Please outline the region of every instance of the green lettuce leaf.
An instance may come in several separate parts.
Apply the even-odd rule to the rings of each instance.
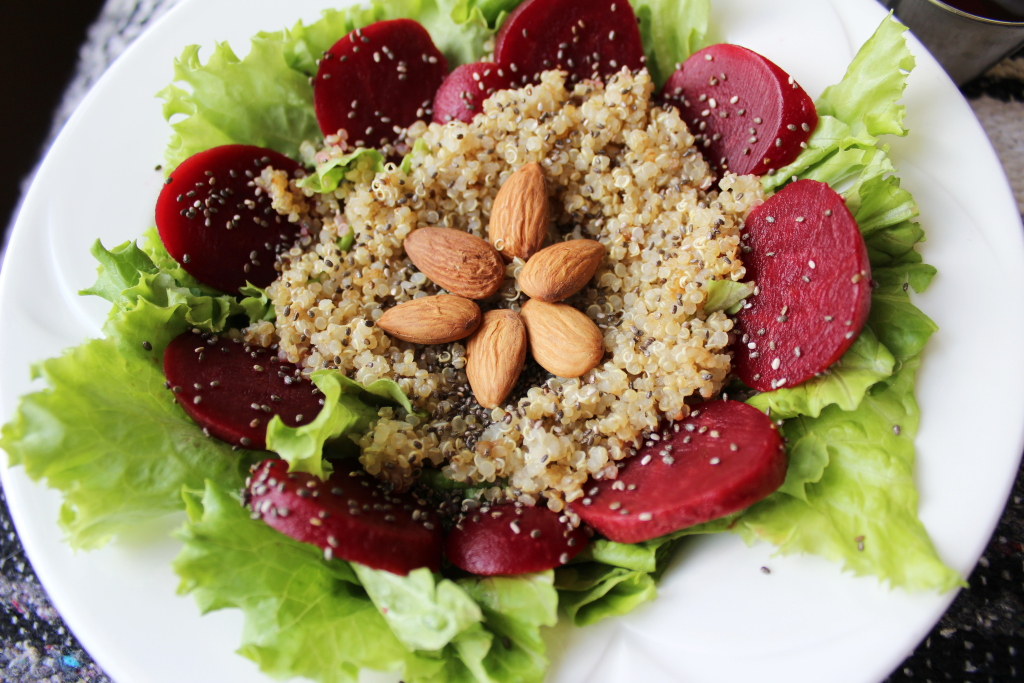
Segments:
[[[324,445],[343,436],[355,436],[364,433],[378,417],[378,405],[399,405],[408,413],[415,412],[410,401],[394,380],[380,379],[366,387],[344,376],[338,370],[322,369],[311,373],[311,380],[324,395],[324,407],[313,422],[299,427],[288,427],[276,414],[267,426],[267,449],[277,453],[289,463],[289,471],[311,473],[325,480],[334,469],[323,456]]]
[[[404,157],[400,165],[402,172],[407,175],[411,174],[414,157],[415,158],[429,152],[429,145],[421,138],[417,138],[414,143],[413,149]]]
[[[815,103],[819,118],[818,126],[808,142],[808,147],[790,164],[773,175],[761,178],[766,191],[773,191],[796,178],[809,178],[835,185],[851,175],[869,169],[860,182],[892,172],[891,164],[886,169],[887,155],[876,159],[877,136],[884,134],[907,135],[903,122],[905,108],[899,101],[906,86],[907,73],[914,67],[914,60],[903,37],[906,27],[889,16],[882,23],[870,39],[861,47],[841,82],[826,89]],[[856,215],[856,206],[850,208]]]
[[[296,184],[301,188],[318,193],[332,192],[337,189],[341,182],[353,171],[367,171],[375,174],[382,171],[384,167],[384,158],[378,150],[360,148],[348,154],[332,159],[317,166],[315,172],[299,180]]]
[[[924,291],[936,273],[915,250],[925,233],[914,221],[919,209],[910,194],[901,188],[886,148],[875,137],[884,134],[906,135],[900,101],[913,60],[902,35],[907,29],[889,17],[858,53],[842,82],[827,89],[817,103],[820,122],[807,148],[790,166],[761,181],[768,192],[798,178],[812,178],[839,187],[865,238],[874,282],[869,320],[857,342],[828,374],[797,387],[756,395],[750,402],[761,409],[771,408],[773,417],[789,418],[783,426],[790,462],[785,482],[778,492],[750,509],[736,528],[749,541],[759,538],[775,542],[783,553],[811,552],[842,562],[859,574],[870,573],[906,589],[946,589],[960,584],[960,577],[941,563],[916,515],[917,496],[911,477],[918,412],[912,389],[920,352],[937,326],[910,301],[909,290]]]
[[[267,295],[264,289],[255,286],[247,281],[246,285],[239,290],[243,297],[239,304],[249,318],[250,322],[267,321],[276,321],[276,312]]]
[[[907,132],[903,125],[905,107],[898,103],[906,86],[906,75],[915,67],[915,61],[902,36],[907,28],[893,19],[891,13],[872,37],[861,47],[840,83],[827,88],[815,103],[818,114],[832,116],[851,124],[855,135],[862,131],[874,137],[884,134],[904,136]]]
[[[351,567],[374,604],[381,613],[396,637],[411,650],[440,650],[466,629],[484,620],[481,609],[464,589],[448,579],[436,580],[428,568],[417,569],[404,576],[352,563]]]
[[[157,95],[164,100],[163,113],[174,132],[165,154],[165,172],[169,173],[180,163],[196,153],[224,144],[244,144],[262,146],[298,159],[299,145],[306,140],[315,140],[321,137],[313,106],[313,90],[305,74],[289,67],[285,60],[285,41],[283,32],[259,34],[253,38],[249,54],[241,61],[226,43],[219,43],[204,66],[199,59],[199,45],[188,46],[174,64],[174,82]]]
[[[800,418],[785,423],[785,434],[789,441],[791,466],[807,473],[802,489],[776,493],[749,509],[734,528],[749,542],[764,539],[778,546],[781,553],[810,552],[838,561],[858,575],[873,574],[892,585],[915,590],[945,590],[966,585],[958,574],[941,562],[916,514],[918,498],[913,481],[914,440],[919,422],[919,410],[911,389],[921,358],[908,358],[891,383],[883,384],[868,394],[856,411],[845,411],[836,406],[827,407],[818,418]],[[814,459],[815,463],[800,463],[803,458]]]
[[[173,565],[181,580],[179,593],[192,593],[202,613],[235,606],[243,611],[246,621],[239,653],[255,661],[264,672],[279,678],[302,676],[325,683],[355,682],[360,668],[400,672],[408,683],[498,683],[510,681],[541,683],[547,664],[540,628],[556,623],[558,602],[551,571],[520,576],[467,578],[456,582],[435,578],[426,568],[404,577],[324,557],[317,547],[292,540],[259,521],[251,519],[236,496],[210,482],[201,498],[189,490],[191,520],[176,534],[185,544]]]
[[[556,586],[559,590],[560,604],[575,625],[582,626],[594,623],[604,618],[628,613],[644,602],[655,599],[657,582],[667,568],[673,553],[681,539],[689,536],[723,532],[732,528],[739,514],[734,514],[723,518],[680,530],[658,538],[635,544],[624,544],[602,539],[593,539],[570,564],[556,570]]]
[[[98,238],[90,249],[90,253],[99,263],[97,270],[97,281],[90,287],[79,291],[81,296],[92,295],[98,296],[116,305],[122,306],[131,303],[122,296],[122,292],[137,285],[143,273],[150,274],[156,273],[157,269],[152,260],[134,241],[128,241],[110,250],[105,249]]]
[[[458,580],[460,585],[480,606],[485,618],[483,628],[478,627],[474,636],[455,643],[460,657],[479,683],[500,683],[510,681],[521,681],[525,683],[542,683],[548,664],[540,628],[554,626],[557,621],[558,594],[554,587],[553,571],[515,576],[476,577]]]
[[[229,315],[240,310],[232,297],[212,295],[174,279],[177,264],[149,244],[152,254],[130,242],[108,251],[97,241],[92,250],[100,262],[97,284],[85,291],[110,300],[115,304],[103,330],[107,338],[89,341],[35,367],[34,373],[45,380],[48,388],[23,397],[13,420],[1,428],[0,445],[8,453],[10,465],[24,465],[27,475],[65,493],[59,521],[70,545],[78,549],[102,547],[112,536],[139,523],[183,508],[181,488],[202,489],[206,479],[231,488],[242,486],[246,467],[260,457],[252,451],[233,452],[228,444],[205,437],[164,387],[162,353],[171,339],[191,328],[220,333]],[[169,272],[162,267],[169,259],[175,268]]]
[[[733,313],[738,312],[738,306],[743,300],[752,295],[755,287],[753,283],[737,282],[730,280],[712,280],[707,283],[707,297],[704,308],[707,313],[723,310]]]
[[[910,301],[908,289],[913,282],[915,291],[923,291],[935,273],[934,268],[921,264],[885,268],[873,268],[872,277],[877,286],[872,294],[872,305],[867,324],[876,332],[880,341],[890,350],[897,361],[903,362],[919,354],[932,334],[938,330],[937,325]]]
[[[827,373],[791,388],[784,388],[752,396],[747,402],[763,412],[770,412],[772,419],[787,419],[800,415],[817,417],[826,406],[837,405],[843,410],[855,410],[870,386],[892,375],[895,360],[887,348],[880,343],[870,326],[866,326],[857,339],[841,358]]]
[[[629,613],[642,603],[655,599],[657,592],[656,584],[650,573],[598,563],[587,563],[559,569],[557,587],[560,592],[560,603],[575,626],[589,625],[605,618]]]
[[[349,434],[362,434],[377,418],[377,410],[361,401],[357,396],[346,392],[342,382],[343,376],[339,371],[323,369],[313,372],[311,379],[324,396],[324,407],[313,422],[297,427],[288,427],[276,414],[268,424],[266,436],[267,449],[273,451],[289,463],[289,472],[308,472],[326,481],[333,469],[329,461],[323,458],[323,446],[328,441]]]
[[[252,520],[235,496],[210,482],[201,500],[202,517],[184,526],[176,535],[185,545],[173,565],[181,580],[179,594],[191,593],[203,613],[230,607],[242,609],[246,621],[239,653],[257,663],[263,672],[278,678],[302,676],[324,683],[355,683],[360,668],[413,673],[407,680],[429,680],[444,667],[440,658],[417,654],[403,646],[365,592],[350,565],[339,560],[326,561],[318,548],[291,539],[258,520]]]
[[[704,40],[707,33],[711,7],[710,0],[629,0],[639,21],[639,27],[646,58],[646,64],[656,88],[660,89],[675,70],[692,54],[705,46]]]
[[[341,238],[337,239],[337,245],[340,251],[347,252],[351,249],[354,242],[355,236],[354,229],[349,225],[349,231]]]

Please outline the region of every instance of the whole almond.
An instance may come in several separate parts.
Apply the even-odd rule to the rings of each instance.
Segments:
[[[604,354],[604,340],[600,330],[585,314],[566,304],[544,302],[531,299],[522,306],[521,315],[526,327],[531,352],[535,360],[544,368],[558,377],[569,378],[579,377],[598,365]]]
[[[581,290],[591,279],[603,260],[605,252],[604,246],[598,241],[586,239],[577,239],[554,244],[536,253],[521,270],[518,281],[521,288],[531,298],[546,302],[552,302],[564,299]]]
[[[405,251],[415,266],[436,284],[454,294],[471,299],[485,299],[493,295],[503,285],[505,274],[504,262],[498,252],[486,241],[463,231],[447,228],[425,227],[412,231],[404,241]]]
[[[378,326],[391,336],[409,342],[426,345],[441,344],[465,338],[474,332],[480,325],[481,313],[478,304],[468,299],[454,295],[440,295],[423,297],[402,303],[386,311],[377,322]]]
[[[480,326],[466,344],[466,373],[477,402],[485,408],[493,409],[503,402],[515,385],[525,362],[527,347],[527,335],[525,326],[519,315],[507,309],[495,309],[484,313]]]
[[[541,248],[548,231],[549,207],[543,174],[539,163],[529,163],[516,170],[501,187],[492,205],[487,238],[499,251],[504,259],[510,262],[516,257],[528,260]]]

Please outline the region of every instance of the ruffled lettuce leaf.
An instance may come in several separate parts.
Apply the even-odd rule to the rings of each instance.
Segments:
[[[188,46],[174,64],[174,82],[157,95],[164,100],[163,113],[174,132],[165,153],[165,172],[169,173],[180,163],[196,153],[224,144],[247,144],[269,148],[297,159],[300,143],[321,138],[313,106],[313,90],[305,74],[289,67],[285,59],[284,32],[259,33],[252,40],[250,53],[240,60],[226,43],[219,43],[204,66],[199,58],[199,45]]]
[[[403,576],[353,563],[351,566],[370,599],[380,612],[396,637],[410,650],[440,650],[466,629],[483,620],[482,610],[463,588],[448,579],[436,580],[428,568],[420,568]]]
[[[761,539],[777,545],[781,553],[809,552],[837,561],[857,575],[873,574],[892,585],[914,590],[945,590],[965,585],[959,574],[942,563],[916,514],[918,498],[913,482],[914,440],[918,427],[919,409],[913,394],[913,381],[921,359],[916,356],[906,360],[890,382],[877,385],[853,412],[834,406],[826,407],[817,418],[802,417],[788,421],[783,429],[789,441],[790,466],[805,473],[803,486],[792,485],[750,508],[734,528],[749,542]]]
[[[548,664],[540,628],[556,625],[559,597],[554,586],[553,571],[515,576],[480,577],[461,579],[457,582],[479,605],[484,616],[484,623],[469,630],[454,643],[460,658],[473,677],[466,680],[482,683],[499,683],[507,681],[521,681],[525,683],[542,683]]]
[[[912,284],[915,291],[923,291],[935,273],[935,269],[922,263],[885,268],[873,268],[872,277],[877,286],[872,294],[872,306],[869,315],[868,323],[878,336],[879,340],[890,350],[897,361],[903,362],[919,354],[932,334],[938,330],[937,325],[910,301],[909,290]]]
[[[692,54],[705,46],[705,37],[707,33],[711,7],[710,0],[629,0],[637,17],[646,59],[646,64],[656,88],[660,89],[679,65]]]
[[[143,273],[152,274],[158,271],[151,258],[132,240],[108,250],[104,248],[101,241],[97,239],[90,249],[90,254],[98,261],[97,280],[91,287],[82,290],[78,293],[83,296],[90,295],[98,296],[116,305],[124,305],[130,303],[122,296],[122,292],[137,285]]]
[[[210,482],[201,498],[189,492],[191,520],[177,535],[185,544],[173,566],[181,579],[179,593],[192,593],[202,613],[230,607],[242,609],[246,621],[239,653],[255,661],[265,673],[280,678],[302,676],[325,683],[355,682],[360,668],[400,672],[408,683],[523,681],[527,683],[540,683],[547,665],[539,628],[555,624],[557,600],[551,572],[515,577],[492,577],[448,581],[421,569],[403,577],[356,566],[337,559],[325,560],[318,548],[286,537],[258,520],[252,520],[234,495]]]
[[[163,267],[169,257],[150,241],[142,248],[130,242],[108,251],[97,241],[92,250],[100,262],[97,283],[85,292],[104,297],[115,304],[103,330],[107,338],[89,341],[35,367],[34,374],[44,379],[48,388],[23,397],[13,420],[1,428],[0,445],[8,454],[10,465],[24,465],[27,475],[65,493],[59,522],[71,547],[88,549],[103,546],[114,535],[143,521],[183,508],[180,488],[201,489],[207,479],[230,488],[242,486],[245,468],[260,456],[250,451],[233,452],[228,444],[205,437],[164,387],[162,357],[169,340],[191,328],[221,333],[228,316],[236,311],[237,303],[226,295],[214,296],[179,280]]]
[[[326,561],[318,548],[291,539],[258,520],[252,520],[234,495],[212,483],[206,484],[201,502],[201,516],[187,524],[176,535],[185,545],[172,565],[181,579],[179,594],[191,593],[203,613],[235,606],[243,611],[246,621],[239,653],[257,663],[264,672],[279,679],[300,675],[324,683],[349,683],[357,680],[360,667],[389,671],[409,670],[426,680],[441,669],[441,661],[411,652],[399,641],[367,595],[351,567],[340,560]],[[193,515],[199,514],[194,503]]]
[[[334,192],[344,179],[352,179],[351,174],[356,173],[361,174],[367,172],[375,174],[384,170],[384,158],[378,150],[360,148],[348,154],[331,159],[318,165],[313,173],[301,179],[297,182],[298,187],[318,193]]]
[[[876,137],[885,134],[904,136],[907,132],[903,124],[905,106],[899,102],[906,87],[906,76],[915,67],[915,61],[902,36],[907,28],[891,18],[891,16],[885,20],[873,36],[861,47],[840,83],[827,88],[814,104],[819,114],[830,116],[851,124],[855,134],[863,132]]]
[[[724,532],[732,527],[739,514],[736,514],[677,531],[655,539],[635,544],[623,544],[599,538],[592,540],[570,564],[556,570],[556,587],[559,591],[560,605],[575,625],[582,626],[594,623],[604,618],[628,613],[641,604],[654,599],[657,594],[657,583],[668,566],[674,551],[681,539],[690,536]]]
[[[240,288],[239,292],[243,297],[239,304],[251,322],[266,321],[276,321],[276,311],[264,289],[255,286],[247,281],[245,286]]]
[[[901,187],[886,148],[875,137],[882,134],[905,135],[901,98],[913,61],[903,37],[904,27],[889,17],[856,56],[841,84],[828,88],[816,104],[822,119],[807,148],[790,166],[762,180],[769,192],[796,178],[812,178],[838,187],[866,240],[874,285],[869,321],[857,341],[827,375],[795,387],[754,396],[749,403],[787,420],[783,427],[790,461],[786,479],[779,491],[750,509],[736,528],[748,541],[762,538],[778,545],[782,553],[809,552],[840,561],[858,574],[872,573],[893,585],[913,589],[945,590],[963,583],[958,575],[940,562],[916,513],[917,495],[912,481],[913,441],[919,415],[913,392],[913,380],[923,347],[938,327],[910,301],[909,288],[921,293],[936,274],[915,249],[925,233],[914,221],[919,209],[910,194]]]
[[[346,377],[337,370],[323,369],[312,372],[311,379],[324,396],[324,407],[312,423],[296,427],[288,427],[276,414],[267,425],[267,449],[275,452],[289,463],[289,472],[307,472],[325,480],[334,469],[323,456],[324,446],[330,441],[351,435],[357,436],[365,432],[378,417],[377,404],[397,404],[410,413],[414,412],[413,406],[396,382],[388,379],[378,380],[366,387]]]
[[[907,28],[889,16],[882,23],[870,39],[861,47],[840,83],[827,88],[815,103],[819,118],[819,124],[808,143],[808,147],[790,165],[761,180],[766,190],[773,190],[788,182],[795,176],[802,178],[809,177],[826,182],[833,182],[813,175],[814,166],[847,166],[866,163],[870,159],[858,160],[856,155],[870,152],[876,145],[878,136],[883,134],[906,135],[907,131],[903,124],[905,108],[900,102],[906,83],[907,75],[915,63],[903,37]],[[839,153],[838,164],[828,162],[829,156]]]
[[[852,346],[847,351],[826,373],[796,386],[763,393],[754,396],[746,402],[769,414],[774,419],[787,419],[801,415],[817,417],[826,406],[837,405],[843,410],[854,410],[860,403],[868,389],[873,385],[889,377],[893,371],[895,360],[892,354],[878,339],[870,327],[866,326]]]
[[[782,418],[800,414],[816,416],[826,405],[839,405],[851,411],[874,377],[876,382],[886,379],[884,351],[900,362],[919,353],[937,326],[910,302],[905,284],[920,292],[928,285],[936,269],[923,263],[915,245],[924,239],[924,232],[913,220],[920,212],[910,193],[901,188],[886,146],[879,144],[876,136],[884,133],[907,134],[902,122],[905,108],[899,104],[913,60],[903,37],[906,28],[888,17],[859,51],[842,82],[827,89],[816,104],[822,116],[806,150],[788,167],[761,180],[770,191],[792,180],[810,178],[838,187],[866,239],[875,285],[868,327],[875,340],[852,346],[828,376],[814,379],[797,387],[777,390],[754,397],[751,402],[763,409],[770,407]],[[856,385],[845,386],[852,379]]]

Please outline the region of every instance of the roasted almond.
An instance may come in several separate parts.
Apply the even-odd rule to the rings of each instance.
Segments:
[[[521,315],[526,327],[531,352],[535,360],[544,368],[558,377],[569,378],[579,377],[598,365],[604,356],[604,340],[600,330],[585,314],[566,304],[544,302],[531,299],[522,306]]]
[[[548,231],[549,207],[543,174],[539,163],[529,163],[516,170],[501,187],[492,205],[488,231],[488,239],[509,263],[516,257],[526,260],[530,259],[542,246]]]
[[[452,295],[440,295],[423,297],[402,303],[386,311],[377,322],[378,326],[391,336],[404,341],[425,345],[441,344],[462,339],[470,335],[479,327],[481,319],[481,311],[476,303],[460,296]]]
[[[469,339],[466,345],[466,373],[477,402],[485,408],[493,409],[503,402],[515,385],[525,362],[527,347],[527,335],[525,326],[519,315],[508,309],[495,309],[485,313],[478,329]]]
[[[505,274],[505,265],[500,255],[487,241],[463,231],[447,228],[425,227],[412,231],[404,241],[405,251],[415,266],[436,284],[454,294],[471,299],[485,299],[493,295],[503,285]]]
[[[531,298],[546,302],[552,302],[564,299],[581,290],[592,278],[603,260],[605,252],[604,246],[598,241],[586,239],[576,239],[558,243],[543,249],[535,254],[521,270],[518,281],[521,289]]]

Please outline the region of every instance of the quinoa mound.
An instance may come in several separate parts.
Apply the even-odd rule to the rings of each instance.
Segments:
[[[494,93],[471,123],[415,124],[404,133],[412,154],[409,174],[392,164],[376,175],[363,166],[351,171],[337,191],[321,195],[302,190],[285,173],[268,168],[257,181],[281,214],[304,226],[302,241],[281,257],[281,277],[266,289],[277,311],[276,323],[259,322],[244,330],[247,341],[267,347],[276,344],[279,357],[308,371],[333,367],[365,385],[386,377],[398,383],[424,417],[385,407],[378,422],[359,439],[361,463],[368,472],[405,490],[425,466],[439,467],[451,479],[480,486],[487,501],[509,498],[562,511],[566,502],[581,498],[587,478],[616,478],[618,462],[630,456],[664,419],[679,420],[688,414],[687,398],[718,395],[730,371],[729,341],[733,323],[722,311],[704,311],[708,281],[743,279],[741,234],[748,212],[765,200],[758,177],[727,175],[717,185],[690,132],[674,108],[661,109],[652,102],[653,85],[646,71],[623,71],[603,83],[586,80],[568,91],[562,72],[545,72],[539,84]],[[547,243],[584,237],[602,242],[606,256],[590,285],[565,301],[590,317],[604,334],[605,357],[595,369],[576,379],[555,378],[529,359],[516,387],[501,408],[484,409],[474,399],[465,372],[464,342],[425,347],[392,339],[374,324],[387,308],[412,299],[443,292],[413,266],[403,251],[403,239],[420,226],[440,226],[462,230],[486,239],[489,215],[497,190],[517,168],[534,161],[542,167],[552,209]],[[504,286],[480,307],[519,309],[526,298],[515,280],[524,263],[518,259],[507,265]],[[306,144],[307,161],[320,162],[349,151],[344,137],[331,136],[319,151]],[[352,230],[356,239],[347,253],[337,243]]]

